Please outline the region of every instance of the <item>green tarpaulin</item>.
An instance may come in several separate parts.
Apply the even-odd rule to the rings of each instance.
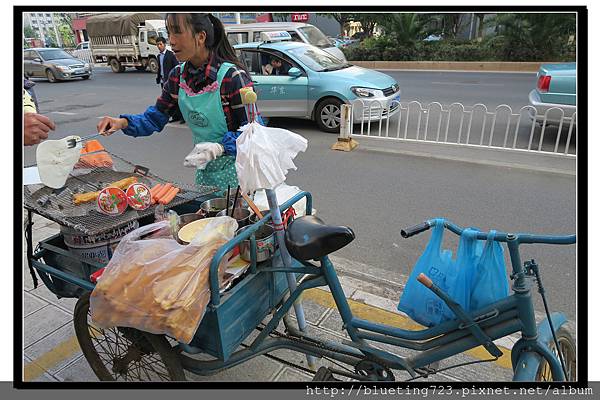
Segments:
[[[141,23],[147,20],[158,20],[163,19],[160,14],[152,13],[129,13],[127,14],[111,13],[93,16],[87,19],[86,23],[86,27],[89,37],[104,36],[134,35],[137,34],[137,26]]]

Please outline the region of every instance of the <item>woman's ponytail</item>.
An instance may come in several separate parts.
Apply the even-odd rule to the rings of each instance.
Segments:
[[[235,53],[235,51],[227,39],[225,28],[222,22],[212,14],[206,14],[213,28],[213,41],[209,48],[221,59],[234,64],[241,69],[246,71],[246,67],[240,62]]]

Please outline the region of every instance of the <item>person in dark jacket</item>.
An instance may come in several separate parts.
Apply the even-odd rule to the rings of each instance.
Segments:
[[[156,83],[161,85],[161,89],[163,89],[168,79],[170,71],[179,64],[173,52],[166,48],[166,39],[162,37],[157,37],[156,44],[160,52],[158,56],[159,67],[156,78]],[[180,121],[181,124],[185,123],[181,115],[179,108],[175,111],[170,122]]]

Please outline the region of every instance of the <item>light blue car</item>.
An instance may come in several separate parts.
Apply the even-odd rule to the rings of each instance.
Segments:
[[[537,122],[541,124],[545,119],[547,123],[558,125],[562,118],[571,118],[576,111],[576,62],[552,64],[542,64],[537,74],[537,83],[536,88],[529,93],[529,104],[535,108],[537,112]],[[529,112],[532,119],[536,117],[530,108]],[[566,121],[567,127],[570,122]]]
[[[319,48],[305,43],[283,40],[240,44],[235,46],[239,59],[243,61],[250,71],[258,98],[257,104],[262,115],[268,117],[291,117],[315,120],[321,130],[332,133],[339,133],[341,109],[343,103],[354,104],[353,114],[355,123],[368,120],[375,121],[389,117],[399,111],[400,91],[398,83],[388,75],[342,62]],[[278,69],[271,66],[273,58],[283,60],[283,66]]]

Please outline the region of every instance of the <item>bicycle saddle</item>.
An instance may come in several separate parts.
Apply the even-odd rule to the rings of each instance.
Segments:
[[[294,220],[289,224],[285,234],[285,238],[286,246],[291,256],[298,260],[302,260],[319,259],[333,252],[342,248],[352,241],[355,237],[354,233],[350,228],[342,226],[332,226],[326,225],[319,217],[309,215],[300,217]]]

